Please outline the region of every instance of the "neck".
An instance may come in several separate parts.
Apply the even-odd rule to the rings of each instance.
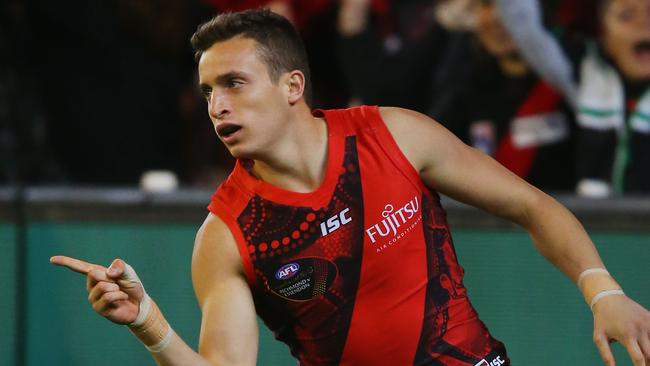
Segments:
[[[327,126],[323,118],[314,118],[306,105],[306,109],[302,111],[289,123],[285,136],[281,141],[277,141],[271,149],[263,158],[254,160],[252,172],[256,177],[268,183],[287,190],[304,193],[311,192],[319,187],[324,177],[327,163]]]

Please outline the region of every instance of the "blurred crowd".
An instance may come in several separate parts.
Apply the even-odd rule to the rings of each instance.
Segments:
[[[511,171],[544,190],[552,192],[573,192],[590,197],[650,193],[650,0],[142,0],[84,1],[6,0],[0,8],[0,183],[99,185],[136,185],[145,171],[162,170],[172,171],[184,185],[216,187],[234,163],[215,135],[198,88],[196,70],[188,40],[198,24],[221,12],[264,6],[289,18],[302,33],[309,54],[314,88],[313,108],[343,108],[364,103],[409,108],[429,115],[450,129],[458,138],[494,157]]]

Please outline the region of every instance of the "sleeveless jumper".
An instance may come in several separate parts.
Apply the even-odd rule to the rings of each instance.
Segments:
[[[321,185],[311,193],[300,193],[284,190],[257,179],[248,172],[245,161],[238,161],[232,173],[216,190],[208,209],[227,224],[236,241],[258,314],[279,340],[287,344],[301,365],[399,366],[404,365],[494,366],[509,364],[503,344],[492,338],[468,300],[463,281],[463,268],[458,264],[444,210],[440,204],[438,194],[424,185],[417,172],[402,153],[382,120],[377,107],[364,106],[341,110],[315,110],[315,115],[325,118],[328,128],[328,151],[326,171]]]

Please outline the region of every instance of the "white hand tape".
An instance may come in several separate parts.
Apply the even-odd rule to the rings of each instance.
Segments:
[[[143,286],[142,282],[133,268],[128,264],[124,261],[125,267],[124,271],[121,277],[122,280],[127,281],[131,283],[135,283],[139,284],[142,288],[143,292],[143,297],[139,305],[139,310],[137,318],[133,322],[127,325],[132,326],[140,326],[144,323],[148,316],[151,311],[151,300]]]

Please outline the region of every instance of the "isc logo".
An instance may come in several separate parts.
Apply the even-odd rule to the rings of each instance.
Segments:
[[[498,366],[506,364],[504,363],[506,362],[501,359],[501,356],[498,356],[490,362],[484,359],[482,360],[474,366]]]
[[[320,227],[322,235],[323,237],[335,231],[341,227],[341,226],[346,224],[352,221],[351,217],[346,216],[350,209],[346,208],[338,214],[331,217],[324,222],[321,222]]]
[[[297,274],[301,266],[297,263],[290,263],[285,265],[278,270],[275,275],[276,279],[281,280],[290,278]]]

